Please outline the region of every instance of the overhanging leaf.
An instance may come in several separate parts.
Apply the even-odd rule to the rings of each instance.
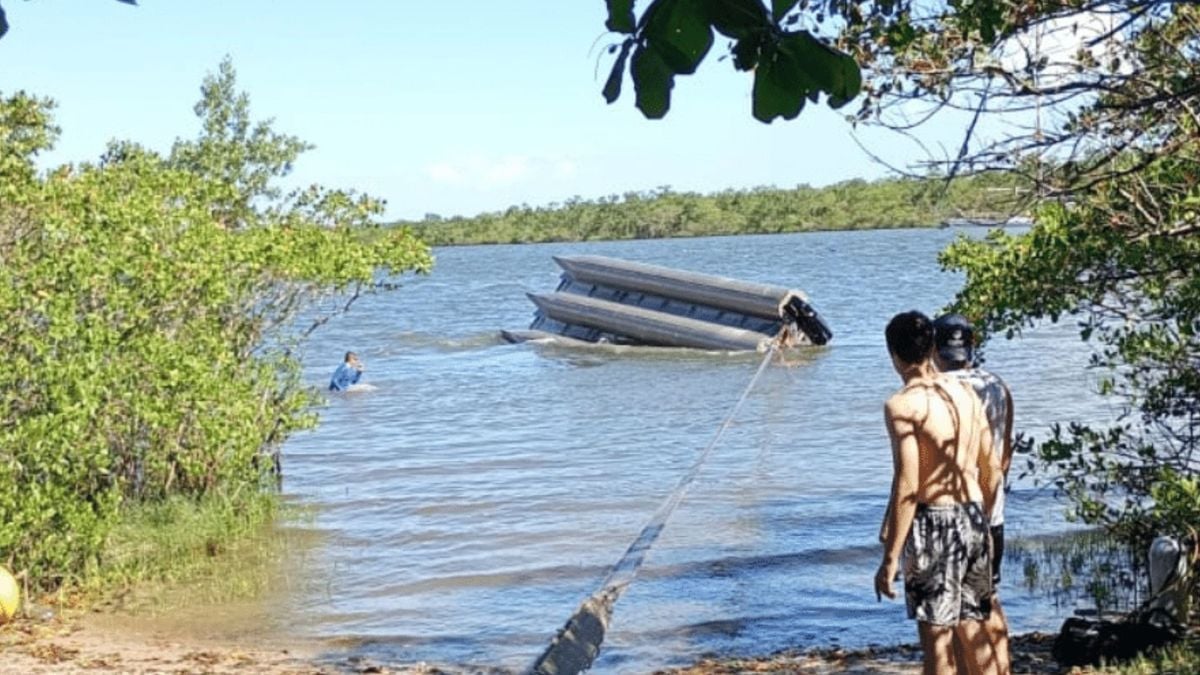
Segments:
[[[708,15],[712,25],[717,31],[726,36],[738,40],[744,39],[753,33],[768,30],[772,24],[760,0],[708,0]]]
[[[836,110],[852,100],[861,92],[862,80],[860,68],[853,58],[846,56],[841,61],[843,89],[839,92],[831,93],[827,101],[828,105]]]
[[[603,89],[602,93],[607,103],[611,104],[619,98],[626,65],[631,48],[634,44],[634,40],[626,40],[623,44]]]
[[[998,30],[1002,28],[1003,24],[1003,14],[997,3],[990,1],[986,1],[979,7],[980,19],[980,34],[985,43],[991,44],[996,38]]]
[[[637,106],[648,119],[661,119],[670,108],[670,92],[673,86],[674,73],[668,66],[656,50],[640,45],[633,54],[630,71],[634,82]]]
[[[633,10],[634,0],[606,0],[608,11],[608,18],[605,25],[608,30],[621,33],[630,34],[634,32],[636,25],[635,15]]]
[[[706,0],[660,0],[654,13],[647,23],[641,35],[658,51],[665,63],[677,74],[693,74],[713,43],[712,29],[707,19]]]
[[[765,123],[770,123],[776,116],[787,120],[795,118],[804,107],[805,97],[815,87],[802,70],[793,55],[786,50],[772,48],[764,51],[756,69],[752,97],[752,113],[755,118]]]
[[[861,77],[857,65],[851,57],[835,50],[805,31],[786,34],[780,41],[779,50],[793,58],[808,80],[815,84],[817,89],[826,93],[832,106],[839,107],[855,97],[861,88]]]
[[[772,18],[778,23],[797,4],[798,0],[772,0]]]
[[[738,40],[731,49],[734,67],[739,70],[746,71],[753,70],[758,62],[761,49],[766,42],[766,32],[754,32]]]

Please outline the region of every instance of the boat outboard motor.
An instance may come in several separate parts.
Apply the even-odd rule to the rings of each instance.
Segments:
[[[832,331],[812,307],[802,298],[793,295],[784,306],[784,311],[796,324],[802,332],[806,335],[813,345],[825,345],[832,336]]]

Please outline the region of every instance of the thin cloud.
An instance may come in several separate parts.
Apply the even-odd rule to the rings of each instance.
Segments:
[[[440,160],[424,167],[425,176],[435,183],[482,191],[490,191],[538,181],[569,178],[577,173],[577,164],[573,159],[561,157],[539,157],[520,154],[511,154],[497,157],[477,155],[461,158]]]

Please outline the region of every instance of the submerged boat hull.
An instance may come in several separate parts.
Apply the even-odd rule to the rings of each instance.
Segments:
[[[554,257],[564,271],[557,291],[547,294],[528,294],[538,309],[528,331],[504,331],[501,336],[510,341],[521,341],[539,336],[554,335],[590,343],[600,342],[722,350],[765,350],[774,340],[783,346],[826,343],[832,334],[800,291],[779,287],[601,256]]]

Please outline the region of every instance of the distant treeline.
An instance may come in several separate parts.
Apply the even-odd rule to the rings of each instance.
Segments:
[[[579,198],[539,207],[524,205],[472,217],[427,215],[423,221],[403,221],[395,224],[409,227],[429,245],[448,245],[634,239],[774,233],[805,231],[936,226],[953,219],[1003,220],[1017,214],[1023,187],[1014,176],[994,174],[953,180],[896,178],[871,181],[855,179],[820,188],[803,185],[793,189],[765,188],[729,190],[707,195],[662,189],[646,192],[633,192],[591,200]]]

